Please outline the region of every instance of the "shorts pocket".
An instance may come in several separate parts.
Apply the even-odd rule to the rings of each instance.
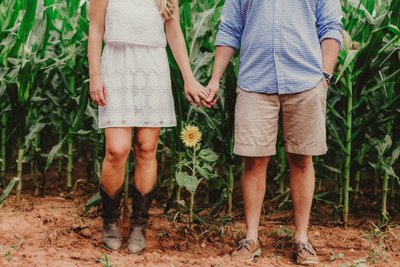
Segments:
[[[322,78],[321,82],[319,83],[321,83],[323,88],[327,91],[329,88],[330,87],[327,80],[324,78]]]

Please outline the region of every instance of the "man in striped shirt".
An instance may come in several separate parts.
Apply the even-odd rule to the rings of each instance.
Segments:
[[[312,156],[325,154],[327,150],[325,122],[327,93],[342,40],[342,13],[340,0],[226,0],[216,41],[216,53],[213,74],[208,86],[210,97],[203,103],[209,107],[215,104],[221,78],[236,49],[240,49],[240,57],[235,118],[235,153],[245,157],[244,169],[242,176],[242,187],[246,220],[246,237],[240,241],[232,256],[239,260],[250,261],[256,256],[260,256],[261,250],[258,239],[258,230],[262,206],[266,188],[266,179],[267,167],[271,156],[276,154],[276,145],[279,113],[281,113],[286,153],[290,169],[290,181],[295,220],[294,251],[297,264],[310,265],[318,264],[319,260],[307,234],[314,190],[315,178]]]

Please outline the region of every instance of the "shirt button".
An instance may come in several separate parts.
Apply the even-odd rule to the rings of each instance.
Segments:
[[[280,40],[277,38],[275,38],[275,41],[278,42]]]
[[[277,19],[276,24],[279,24],[279,21]]]

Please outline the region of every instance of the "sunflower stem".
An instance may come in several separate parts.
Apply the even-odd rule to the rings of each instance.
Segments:
[[[182,187],[178,184],[176,182],[175,180],[175,182],[177,187],[176,202],[176,209],[178,213],[180,210],[181,195],[181,191]],[[181,162],[182,161],[185,154],[184,152],[179,152],[178,155],[178,162]]]
[[[189,211],[190,213],[190,219],[189,217],[190,226],[192,225],[193,219],[194,200],[194,196],[195,192],[191,192],[190,203]],[[196,147],[193,148],[192,163],[193,164],[192,175],[194,177],[196,177]]]

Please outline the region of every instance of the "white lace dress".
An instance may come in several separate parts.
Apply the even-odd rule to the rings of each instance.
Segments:
[[[106,44],[103,51],[101,62],[101,74],[108,92],[107,105],[99,108],[99,128],[120,127],[167,127],[176,126],[176,120],[168,60],[166,52],[166,38],[164,30],[164,21],[158,10],[155,0],[109,0],[105,22],[105,35],[104,39]]]

